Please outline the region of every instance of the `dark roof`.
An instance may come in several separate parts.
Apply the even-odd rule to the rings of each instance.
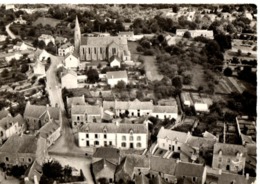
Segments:
[[[19,126],[23,126],[21,125],[25,123],[25,121],[19,113],[18,115],[14,117],[10,116],[8,116],[0,120],[0,127],[1,127],[6,130],[7,129],[12,126],[14,125],[12,124],[18,123]]]
[[[135,183],[138,184],[149,184],[149,179],[143,174],[139,175],[138,174],[135,178]]]
[[[204,169],[205,171],[205,166],[201,165],[203,164],[189,163],[183,162],[179,162],[176,167],[175,176],[180,176],[180,177],[184,176],[197,177],[202,177],[203,175]]]
[[[102,158],[106,159],[111,158],[117,158],[117,160],[120,156],[120,152],[119,150],[115,148],[104,147],[102,148],[97,148],[94,154],[93,153],[93,157],[98,158]]]
[[[127,155],[125,160],[124,161],[123,167],[125,172],[126,173],[130,175],[131,176],[132,176],[134,172],[134,168],[137,167],[145,168],[149,168],[149,158],[144,155],[136,155],[132,154],[134,155]]]
[[[94,123],[89,123],[87,124],[82,126],[80,130],[82,132],[89,132],[98,133],[102,133],[105,131],[108,133],[130,133],[130,131],[133,131],[133,133],[148,133],[148,129],[147,129],[146,125],[142,124],[120,124],[118,125],[110,123],[98,123],[92,124]]]
[[[104,159],[102,159],[92,164],[93,168],[93,172],[96,178],[97,177],[98,177],[101,171],[107,169],[108,169],[114,172],[115,174],[116,168],[117,166]]]
[[[47,138],[60,127],[60,125],[54,121],[51,121],[45,124],[45,125],[40,128],[39,132],[41,137],[46,138]]]
[[[116,55],[114,55],[110,57],[109,61],[111,62],[116,59],[117,60],[120,62],[121,61],[119,57]]]
[[[70,107],[73,105],[86,105],[85,98],[85,97],[83,94],[82,96],[76,97],[70,97],[72,98],[67,97],[67,106]]]
[[[165,174],[174,175],[176,166],[177,165],[177,161],[174,159],[167,159],[159,157],[151,157],[150,160],[150,168],[153,172],[154,171],[160,172]]]
[[[9,114],[9,111],[5,110],[1,110],[0,113],[0,120],[5,117]]]
[[[225,155],[232,155],[236,156],[237,153],[242,153],[243,155],[241,156],[246,157],[247,151],[247,150],[244,146],[240,145],[230,144],[221,143],[217,143],[214,145],[214,149],[213,154],[219,154],[219,151],[222,151],[222,154]]]
[[[96,46],[100,47],[102,46],[106,46],[106,47],[110,45],[111,43],[115,43],[116,44],[120,47],[126,45],[127,47],[127,39],[125,38],[123,38],[115,36],[107,36],[105,37],[82,37],[81,40],[81,45],[85,45]]]
[[[22,136],[16,135],[11,136],[3,145],[0,149],[0,152],[13,153],[35,153],[37,148],[37,138],[34,136],[29,135],[25,135],[23,134]]]
[[[55,120],[59,120],[59,112],[60,112],[59,108],[55,107],[51,107],[35,105],[31,105],[30,103],[27,103],[25,108],[24,115],[25,119],[26,117],[30,117],[38,119],[44,115],[46,113],[47,113],[51,116],[49,117]]]

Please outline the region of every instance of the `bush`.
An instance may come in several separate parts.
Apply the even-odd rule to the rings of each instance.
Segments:
[[[29,66],[26,64],[22,64],[21,68],[21,72],[24,73],[25,73],[29,70]]]
[[[141,46],[137,46],[136,50],[138,51],[136,52],[143,52],[144,50]]]
[[[9,71],[6,69],[4,69],[1,74],[2,77],[4,78],[8,76],[9,75]]]
[[[232,69],[228,67],[223,71],[225,72],[223,72],[225,76],[232,76]]]
[[[155,55],[154,51],[150,49],[144,51],[144,55],[148,56],[152,56]]]

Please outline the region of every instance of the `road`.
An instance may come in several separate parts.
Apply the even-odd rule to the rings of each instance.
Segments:
[[[10,25],[13,23],[9,23],[11,24],[6,25],[6,31],[11,38],[14,39],[17,37],[11,32],[10,27]]]
[[[62,98],[60,85],[58,79],[56,75],[57,67],[57,65],[61,64],[62,60],[62,57],[54,56],[52,55],[50,56],[51,60],[51,64],[47,72],[46,73],[47,82],[46,85],[46,90],[48,91],[49,95],[50,105],[54,108],[57,104],[64,113],[64,104]]]

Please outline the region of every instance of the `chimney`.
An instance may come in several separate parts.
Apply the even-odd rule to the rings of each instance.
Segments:
[[[246,173],[246,180],[249,180],[249,173]]]
[[[222,169],[219,169],[219,170],[218,174],[221,175],[222,173]]]

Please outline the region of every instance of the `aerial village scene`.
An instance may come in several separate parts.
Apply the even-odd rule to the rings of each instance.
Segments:
[[[256,184],[256,155],[257,53],[257,6],[252,4],[40,4],[0,4],[0,184],[168,184]]]

